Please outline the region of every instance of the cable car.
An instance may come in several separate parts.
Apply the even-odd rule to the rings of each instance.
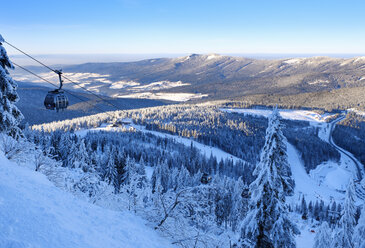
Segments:
[[[60,109],[63,110],[67,108],[69,104],[68,99],[63,90],[61,90],[63,85],[63,81],[61,77],[62,73],[62,71],[60,70],[55,70],[53,71],[59,75],[60,86],[59,89],[53,90],[54,91],[49,91],[45,98],[44,103],[46,109],[52,110],[56,109],[57,113]]]

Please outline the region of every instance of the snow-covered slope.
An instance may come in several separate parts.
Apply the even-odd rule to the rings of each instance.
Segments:
[[[135,130],[161,137],[174,139],[177,142],[189,146],[192,144],[204,155],[209,158],[211,154],[215,156],[218,161],[227,159],[235,162],[239,161],[243,161],[243,160],[218,148],[206,145],[198,142],[191,139],[175,135],[173,135],[161,132],[148,130],[143,126],[133,124],[129,126]],[[111,127],[107,125],[102,125],[101,127],[90,129],[77,131],[76,133],[80,136],[84,136],[87,132],[92,131],[90,132],[97,131],[120,131],[120,128]]]
[[[129,248],[144,247],[149,248],[172,247],[167,240],[160,237],[150,228],[146,226],[143,220],[129,213],[107,210],[80,200],[70,194],[55,187],[44,175],[19,166],[9,161],[0,152],[0,247],[9,248],[44,248],[48,247],[57,248],[98,248],[102,247],[109,248]]]
[[[313,201],[322,200],[328,204],[332,199],[343,201],[344,195],[335,190],[335,188],[329,187],[325,184],[320,183],[308,175],[305,170],[302,162],[299,155],[294,146],[289,143],[287,143],[288,160],[291,167],[292,172],[295,183],[295,194],[292,198],[293,203],[297,203],[303,196],[309,201]],[[349,178],[345,176],[345,181]]]
[[[291,120],[308,121],[312,123],[323,123],[325,122],[327,118],[331,117],[333,115],[327,114],[321,115],[313,111],[305,110],[280,109],[279,111],[282,118],[285,119]],[[243,114],[261,116],[268,117],[272,114],[272,110],[266,109],[238,109],[234,108],[236,109],[220,109],[223,111],[233,113],[239,113]]]

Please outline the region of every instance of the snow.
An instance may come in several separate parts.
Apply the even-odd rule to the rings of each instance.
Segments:
[[[141,247],[151,248],[172,247],[168,241],[158,236],[156,232],[145,225],[145,221],[138,217],[128,212],[111,211],[85,202],[62,190],[57,188],[43,175],[8,161],[1,152],[0,157],[0,247],[35,248],[50,247],[54,248],[75,247],[81,248],[118,247],[128,248]]]
[[[288,158],[289,162],[291,165],[293,176],[296,183],[295,194],[292,198],[292,201],[295,202],[300,199],[303,194],[307,200],[307,201],[321,199],[327,203],[332,201],[332,199],[342,201],[344,196],[340,191],[344,189],[350,177],[356,173],[356,167],[348,156],[341,153],[341,159],[339,165],[330,161],[321,165],[315,170],[310,172],[309,176],[305,170],[303,163],[296,149],[289,143],[287,144]],[[318,136],[324,141],[329,142],[331,124],[325,122],[334,115],[326,113],[321,115],[313,111],[303,110],[280,109],[279,112],[282,118],[291,120],[308,121],[313,125],[320,127]],[[220,109],[223,111],[233,113],[239,113],[267,117],[271,115],[272,110],[262,109]]]
[[[319,184],[325,185],[325,186],[333,189],[342,190],[346,190],[347,185],[349,181],[352,176],[351,172],[340,167],[337,163],[331,161],[327,161],[323,163],[319,165],[318,165],[316,169],[310,171],[310,177],[316,181]]]
[[[361,63],[365,62],[365,56],[359,56],[361,57],[351,58],[353,59],[349,59],[343,60],[345,61],[341,63],[340,66],[342,66],[352,63]]]
[[[190,59],[190,55],[188,56],[186,56],[182,58],[181,62],[184,62]]]
[[[304,222],[297,224],[301,232],[302,233],[296,236],[296,247],[299,248],[308,248],[313,247],[314,243],[314,240],[316,233],[311,232],[311,230],[314,230],[316,232],[317,230],[306,223]]]
[[[209,56],[205,59],[207,60],[210,60],[221,57],[220,55],[216,54],[212,54],[208,55]]]
[[[154,168],[154,167],[149,166],[145,166],[146,177],[150,180],[151,180],[153,174]]]
[[[351,109],[347,109],[347,111],[354,112],[354,113],[363,117],[365,117],[365,111],[361,111],[354,108],[349,108]],[[364,78],[365,80],[365,77]]]
[[[332,115],[327,114],[321,115],[313,111],[305,110],[280,109],[279,112],[282,118],[292,120],[307,121],[311,122],[320,123],[326,122],[327,118],[331,117]],[[226,112],[235,113],[239,113],[243,114],[268,117],[272,114],[272,110],[264,109],[235,109],[229,108],[231,109],[226,109],[222,108],[221,110]]]
[[[109,87],[111,89],[125,89],[130,92],[146,92],[154,90],[168,89],[176,87],[191,85],[187,83],[183,83],[182,81],[173,82],[167,81],[163,81],[153,82],[145,85],[141,85],[140,83],[133,81],[125,81],[121,80],[123,81],[119,81],[111,83]]]
[[[359,57],[358,57],[354,59],[354,63],[361,62],[365,62],[365,56],[361,56]]]
[[[289,198],[289,202],[291,199],[294,204],[304,195],[308,203],[310,201],[322,200],[327,203],[331,202],[332,199],[342,201],[344,196],[343,194],[339,192],[334,189],[330,188],[323,184],[321,184],[314,179],[308,175],[304,168],[303,162],[301,160],[297,151],[291,143],[287,143],[288,162],[291,166],[292,174],[295,181],[295,195]]]
[[[298,58],[292,58],[294,59],[290,59],[283,61],[283,63],[290,64],[297,64],[301,62],[303,60]]]
[[[107,79],[111,76],[106,74],[90,73],[68,73],[64,72],[63,75],[64,76],[71,79],[72,80],[77,82],[80,81],[88,81],[88,82],[92,81],[96,81],[105,82],[105,80],[108,80],[108,82],[111,82]],[[14,75],[12,79],[20,81],[21,80],[25,80],[33,82],[43,82],[41,79],[35,78],[31,75],[30,75],[25,74],[20,76],[16,75]],[[52,72],[47,72],[49,73],[40,73],[39,75],[45,79],[58,82],[58,75]],[[66,80],[65,80],[64,84],[69,84],[70,82]]]
[[[157,81],[159,82],[154,82],[146,85],[138,86],[137,86],[127,90],[132,91],[140,91],[157,90],[166,89],[190,85],[189,83],[184,83],[181,81],[174,82],[166,81]]]
[[[183,102],[188,101],[194,99],[198,99],[209,96],[207,94],[203,94],[199,93],[198,94],[190,93],[160,93],[142,92],[144,93],[139,93],[123,95],[119,95],[116,97],[123,98],[138,98],[153,99],[166,100],[179,102]]]
[[[209,158],[211,154],[216,157],[218,161],[227,159],[231,160],[235,162],[239,161],[243,161],[243,160],[220,149],[197,142],[191,139],[175,135],[168,134],[156,131],[147,130],[144,126],[132,124],[131,127],[138,131],[144,132],[145,133],[149,133],[161,137],[174,139],[176,143],[177,142],[189,146],[192,144],[204,155]],[[120,128],[111,128],[106,125],[102,125],[101,127],[76,131],[75,133],[81,137],[86,135],[90,131],[120,131]],[[148,175],[148,167],[146,167],[146,172]],[[152,171],[153,173],[153,167]]]
[[[140,85],[140,83],[132,81],[116,81],[118,82],[113,82],[109,87],[109,88],[114,89],[123,89],[127,87],[131,87]]]
[[[132,125],[135,129],[146,133],[150,133],[156,136],[169,138],[173,139],[177,142],[183,144],[187,146],[191,146],[191,142],[194,146],[196,148],[204,155],[209,158],[211,154],[216,157],[218,161],[228,159],[232,160],[235,162],[239,161],[243,161],[241,159],[221,150],[221,149],[210,146],[208,146],[185,137],[178,136],[155,131],[152,131],[145,129],[145,127],[137,125]]]
[[[342,190],[351,174],[348,169],[346,170],[334,163],[328,162],[327,169],[321,168],[325,165],[319,167],[318,171],[313,171],[309,176],[306,172],[302,161],[296,149],[289,143],[287,143],[288,160],[291,167],[293,176],[296,183],[295,190],[295,196],[293,196],[291,200],[294,204],[304,195],[307,201],[314,201],[321,199],[328,203],[332,201],[332,199],[342,201],[344,197],[342,193],[336,190]],[[216,157],[218,161],[222,159],[230,159],[234,161],[244,161],[239,158],[232,155],[218,148],[208,146],[187,138],[155,131],[148,130],[143,126],[132,124],[131,126],[136,130],[162,137],[171,138],[177,142],[188,146],[192,143],[201,153],[208,157],[212,154]],[[97,131],[101,130],[108,131],[116,131],[121,129],[115,128],[109,128],[105,126],[88,130],[82,130],[75,132],[79,135],[84,135],[90,131]],[[341,173],[344,173],[339,181],[336,177]],[[332,170],[328,169],[330,165],[333,166]],[[337,165],[336,169],[333,168]]]
[[[325,80],[319,79],[313,81],[307,82],[309,85],[324,84],[328,84],[329,82],[329,80]]]

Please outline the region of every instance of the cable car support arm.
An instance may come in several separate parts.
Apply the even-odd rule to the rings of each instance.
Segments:
[[[54,70],[55,73],[58,74],[59,78],[59,81],[60,85],[58,90],[61,90],[63,85],[62,74],[62,70]]]

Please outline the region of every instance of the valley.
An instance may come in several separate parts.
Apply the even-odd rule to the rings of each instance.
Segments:
[[[157,173],[162,173],[161,182],[171,200],[179,194],[179,188],[184,188],[188,191],[183,197],[185,202],[172,213],[174,219],[168,219],[161,233],[172,232],[173,239],[178,235],[172,230],[179,223],[193,219],[199,229],[200,217],[188,217],[183,214],[191,203],[206,218],[212,214],[212,219],[203,221],[209,228],[200,240],[212,239],[223,244],[231,240],[225,236],[234,231],[235,224],[229,220],[235,211],[235,186],[227,186],[243,180],[244,186],[253,181],[252,172],[260,157],[250,154],[258,154],[262,148],[261,138],[266,127],[267,119],[273,111],[269,108],[246,109],[222,108],[214,103],[184,104],[164,106],[143,109],[111,112],[85,117],[33,126],[34,130],[50,132],[52,141],[53,133],[73,129],[76,135],[86,142],[92,144],[101,139],[115,144],[111,147],[119,147],[123,149],[124,156],[135,160],[139,165],[143,164],[152,176],[148,177],[153,187]],[[301,228],[301,235],[297,236],[298,247],[303,247],[314,242],[314,234],[309,230],[319,230],[319,223],[327,218],[330,223],[337,222],[336,218],[328,217],[326,213],[344,201],[346,188],[351,178],[357,179],[355,183],[355,204],[360,207],[364,199],[365,181],[358,180],[358,165],[363,166],[359,161],[342,148],[333,144],[332,135],[334,125],[345,118],[344,114],[305,110],[283,109],[279,111],[285,125],[283,132],[288,135],[286,150],[295,186],[293,195],[287,199],[293,219]],[[227,214],[225,227],[220,225],[216,226],[213,216],[217,214],[209,211],[206,207],[213,203],[213,209],[218,207],[210,194],[216,195],[216,193],[229,194],[224,187],[232,187],[228,205],[232,206]],[[315,205],[322,206],[319,212],[308,213],[308,220],[302,220],[299,216],[304,215],[303,200],[310,210]],[[200,179],[203,172],[212,177],[212,181],[207,185],[201,184]],[[126,198],[118,204],[128,207],[128,197],[122,190],[118,195]],[[180,166],[186,166],[191,179],[185,177]],[[116,120],[126,120],[126,124],[119,126],[112,126]],[[202,202],[196,203],[189,200],[204,197],[209,197]],[[153,218],[140,209],[139,215],[148,219]],[[161,155],[167,160],[161,164],[155,162]],[[289,133],[300,139],[299,143],[289,143],[294,140]],[[329,147],[334,147],[332,153],[321,153]],[[184,232],[190,236],[194,231],[188,227]],[[220,236],[213,235],[212,230],[223,232]],[[244,142],[237,146],[234,136]],[[227,137],[232,146],[225,143]],[[61,135],[60,145],[64,142]],[[179,173],[175,166],[180,167]],[[218,139],[213,139],[212,133]],[[312,157],[318,157],[313,162]]]
[[[78,82],[91,91],[111,97],[132,98],[163,99],[178,102],[192,101],[197,102],[216,100],[229,100],[241,102],[251,105],[272,105],[276,103],[283,107],[302,107],[332,109],[345,109],[354,107],[363,110],[365,105],[363,97],[365,84],[365,61],[363,57],[349,58],[314,57],[286,59],[257,59],[211,54],[191,54],[191,55],[175,58],[159,58],[143,60],[134,62],[110,63],[90,63],[64,66],[65,75]],[[14,73],[14,80],[43,84],[40,80],[17,69]],[[28,67],[45,78],[55,81],[57,75],[42,68],[33,66]],[[80,90],[77,86],[66,81],[66,86],[73,90]],[[298,101],[293,102],[293,98]]]

